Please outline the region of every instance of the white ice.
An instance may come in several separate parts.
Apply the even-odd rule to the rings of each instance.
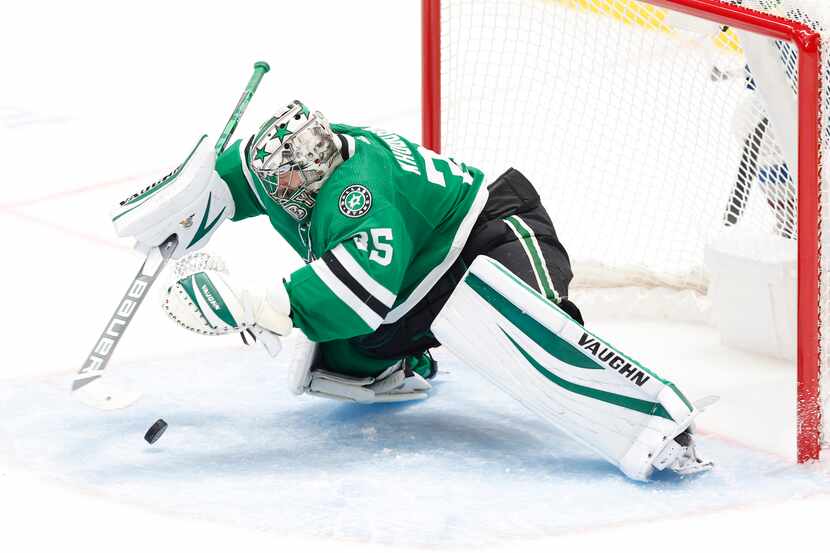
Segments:
[[[722,401],[701,417],[701,452],[717,461],[715,472],[688,480],[661,474],[651,485],[630,482],[594,454],[547,427],[442,350],[438,354],[442,370],[430,400],[403,406],[355,406],[288,394],[283,359],[243,349],[235,337],[207,338],[187,334],[167,322],[152,296],[142,308],[112,362],[113,377],[144,390],[144,398],[131,409],[103,413],[76,403],[68,394],[68,378],[84,358],[142,259],[110,229],[109,211],[116,202],[176,164],[203,131],[217,135],[258,58],[272,65],[236,136],[248,134],[279,105],[298,97],[338,121],[372,124],[419,137],[419,2],[360,0],[351,3],[310,0],[303,2],[241,2],[215,7],[149,1],[134,5],[90,2],[19,4],[6,8],[0,43],[4,81],[0,98],[0,143],[4,172],[0,198],[3,310],[0,322],[3,350],[0,374],[0,549],[10,551],[277,550],[297,547],[363,551],[396,547],[595,550],[600,549],[694,551],[726,547],[817,547],[830,504],[830,477],[824,465],[794,465],[794,377],[791,365],[728,350],[710,329],[696,325],[595,315],[594,330],[681,386],[693,398],[718,393]],[[263,220],[224,226],[211,246],[241,278],[276,278],[300,264]],[[141,440],[146,427],[162,416],[171,426],[155,447]]]

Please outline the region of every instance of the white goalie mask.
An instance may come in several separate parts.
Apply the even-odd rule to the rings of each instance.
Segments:
[[[319,112],[312,113],[301,101],[294,101],[280,114],[269,119],[262,127],[251,143],[248,154],[253,171],[263,183],[269,195],[295,216],[298,210],[305,211],[301,206],[313,207],[316,194],[334,169],[342,162],[338,141],[325,117]],[[288,204],[295,204],[293,208]]]

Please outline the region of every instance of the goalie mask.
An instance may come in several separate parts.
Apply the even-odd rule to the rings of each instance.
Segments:
[[[283,113],[268,120],[254,138],[249,148],[249,158],[253,170],[263,183],[268,194],[296,219],[303,220],[315,202],[316,194],[334,169],[341,163],[342,159],[335,136],[328,122],[320,112],[311,113],[309,109],[299,101],[293,101]]]

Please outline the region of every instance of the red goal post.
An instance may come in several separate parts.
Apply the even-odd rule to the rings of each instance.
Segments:
[[[820,232],[821,188],[820,181],[821,143],[821,98],[822,84],[821,35],[805,24],[720,0],[642,0],[646,3],[792,44],[798,50],[798,165],[797,230],[798,234],[797,351],[797,442],[799,463],[819,458],[821,446],[821,404],[820,397],[821,347],[820,283],[821,267]],[[425,146],[437,152],[441,152],[442,138],[442,3],[449,0],[422,0],[422,140]]]

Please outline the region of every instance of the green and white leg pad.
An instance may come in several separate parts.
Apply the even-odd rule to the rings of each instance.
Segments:
[[[635,480],[647,480],[655,469],[669,468],[683,474],[708,470],[713,465],[700,460],[696,455],[689,428],[701,410],[690,403],[676,387],[617,350],[573,320],[553,303],[525,284],[498,262],[483,256],[477,258],[433,324],[432,329],[438,340],[462,360],[529,409],[558,428],[595,450]]]

